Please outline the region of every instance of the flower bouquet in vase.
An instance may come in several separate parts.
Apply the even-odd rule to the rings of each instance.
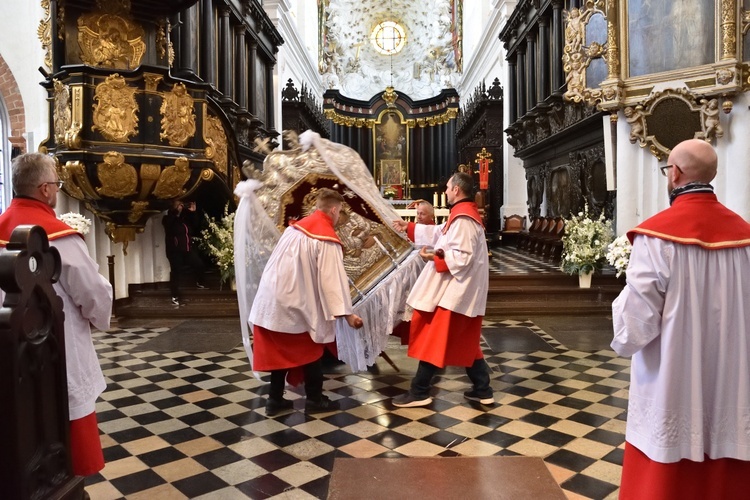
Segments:
[[[221,218],[217,220],[206,215],[208,227],[201,232],[202,237],[200,244],[212,258],[219,268],[222,283],[229,283],[231,287],[235,275],[234,264],[234,220],[235,212],[229,213],[227,204],[224,209],[224,214]]]
[[[571,216],[565,225],[565,232],[562,238],[563,246],[561,269],[565,273],[579,276],[579,285],[583,288],[590,288],[591,276],[595,270],[601,269],[606,257],[608,246],[613,238],[612,223],[604,217],[603,212],[596,218],[592,218],[586,205],[583,211]]]

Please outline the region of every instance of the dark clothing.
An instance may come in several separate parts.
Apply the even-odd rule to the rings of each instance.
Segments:
[[[177,298],[179,294],[178,280],[181,273],[188,267],[193,273],[197,284],[202,285],[205,266],[202,260],[194,248],[192,240],[192,236],[195,230],[196,220],[196,212],[185,209],[178,213],[176,209],[170,209],[162,219],[162,223],[165,229],[165,235],[166,255],[170,264],[170,290],[173,298]]]
[[[323,386],[324,378],[321,358],[315,361],[301,366],[304,373],[305,392],[307,400],[314,401],[320,401],[323,393]],[[271,370],[269,398],[280,402],[283,398],[286,377],[289,370],[285,369]]]
[[[480,397],[492,397],[493,392],[490,386],[490,374],[489,367],[484,358],[474,360],[472,366],[466,367],[466,372],[473,385],[473,388]],[[439,368],[433,364],[420,360],[416,374],[411,383],[411,387],[410,391],[416,399],[424,399],[430,397],[431,380]]]

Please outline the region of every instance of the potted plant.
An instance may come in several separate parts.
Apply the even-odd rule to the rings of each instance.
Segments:
[[[565,225],[565,232],[562,238],[563,246],[561,269],[565,273],[579,276],[579,285],[583,288],[590,288],[591,276],[594,271],[601,268],[605,260],[609,243],[613,240],[613,234],[611,221],[605,219],[602,212],[597,219],[592,218],[588,211],[588,204],[583,211],[571,216]]]
[[[235,273],[234,266],[234,237],[233,233],[235,212],[228,213],[228,206],[225,206],[223,217],[217,220],[206,215],[208,227],[202,231],[201,236],[202,236],[201,245],[207,251],[219,268],[222,283],[228,282],[233,286]]]

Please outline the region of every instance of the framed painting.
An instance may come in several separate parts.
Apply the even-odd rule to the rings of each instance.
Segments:
[[[401,159],[380,159],[380,186],[386,186],[401,185],[403,176],[402,172]]]

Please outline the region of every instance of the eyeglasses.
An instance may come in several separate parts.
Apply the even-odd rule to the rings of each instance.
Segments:
[[[50,181],[41,183],[38,187],[39,188],[45,185],[52,184],[56,185],[59,188],[57,189],[61,189],[64,184],[64,181],[62,180],[59,180],[55,181]]]
[[[675,168],[682,174],[683,172],[678,166],[674,164],[670,164],[659,168],[663,176],[667,177],[667,170],[673,167]]]

